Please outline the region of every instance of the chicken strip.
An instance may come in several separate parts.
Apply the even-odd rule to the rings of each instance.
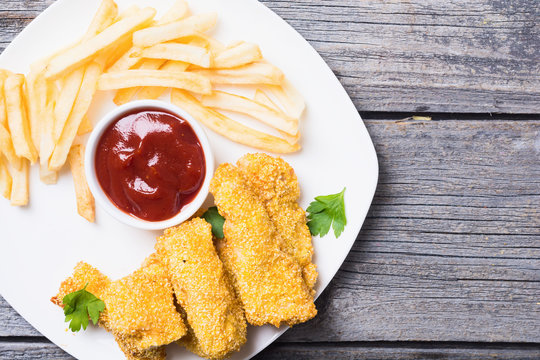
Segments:
[[[100,315],[98,324],[109,332],[113,334],[119,346],[129,360],[165,360],[165,350],[163,346],[178,339],[185,334],[187,330],[180,315],[175,308],[171,285],[167,278],[165,268],[158,260],[155,254],[147,259],[142,268],[130,275],[117,281],[112,281],[95,268],[83,262],[78,263],[71,277],[62,282],[58,294],[50,300],[54,303],[63,307],[62,300],[65,295],[81,289],[88,283],[86,290],[105,302],[106,308]]]
[[[259,325],[269,323],[277,327],[283,322],[292,325],[306,321],[314,317],[317,312],[310,289],[304,281],[301,267],[291,255],[281,250],[282,242],[262,202],[245,182],[237,168],[230,164],[222,164],[216,171],[210,187],[220,214],[226,219],[223,227],[225,240],[219,252],[226,269],[231,273],[235,287],[244,307],[247,320],[250,324]]]
[[[102,299],[108,287],[111,283],[111,280],[97,269],[84,262],[79,262],[74,269],[73,275],[61,284],[58,294],[51,298],[51,301],[57,305],[63,307],[63,297],[72,292],[82,289],[87,284],[86,290],[93,294],[98,298]],[[121,335],[113,334],[119,346],[129,360],[165,360],[165,354],[164,347],[159,347],[140,351],[133,348],[119,336]],[[109,332],[111,332],[108,319],[107,308],[100,315],[98,325],[102,327]]]
[[[168,278],[165,266],[153,255],[146,260],[142,267],[131,274],[119,280],[112,282],[103,296],[108,313],[108,322],[111,330],[126,346],[134,354],[147,349],[165,345],[177,340],[186,334],[187,330],[182,318],[176,310],[174,302],[172,286]]]
[[[229,280],[226,275],[222,263],[217,254],[213,244],[210,224],[200,218],[195,218],[176,227],[165,230],[164,235],[159,237],[156,246],[157,252],[161,260],[166,266],[178,302],[186,313],[189,331],[187,336],[181,339],[179,343],[201,357],[212,359],[223,359],[232,352],[237,350],[246,342],[246,324],[241,304],[235,295]]]
[[[311,234],[307,225],[306,213],[297,203],[300,196],[300,190],[297,178],[293,168],[289,164],[279,157],[273,157],[263,153],[247,154],[238,160],[237,164],[238,168],[245,180],[263,203],[276,229],[283,241],[283,250],[295,258],[302,268],[304,280],[309,287],[313,289],[318,276],[315,264],[312,263],[313,250]]]

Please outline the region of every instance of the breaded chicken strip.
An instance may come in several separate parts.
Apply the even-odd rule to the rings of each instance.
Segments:
[[[154,255],[147,259],[143,267],[127,277],[113,282],[95,268],[83,262],[78,263],[71,277],[62,282],[58,294],[50,300],[54,303],[63,307],[62,300],[65,295],[81,289],[88,283],[86,290],[105,302],[106,308],[100,315],[99,325],[113,334],[119,346],[129,360],[165,360],[165,350],[163,346],[180,338],[187,331],[180,314],[176,311],[173,298],[172,287],[166,275],[165,268]]]
[[[187,330],[182,318],[176,310],[174,302],[172,286],[168,278],[165,266],[158,261],[155,255],[148,258],[141,268],[129,275],[119,280],[112,282],[103,296],[108,313],[108,321],[111,331],[126,344],[133,353],[167,344],[177,340],[186,334]]]
[[[210,187],[220,214],[226,218],[224,226],[225,241],[219,253],[226,268],[232,275],[233,282],[243,304],[248,322],[254,325],[272,324],[277,327],[283,322],[291,325],[307,321],[317,314],[310,289],[303,280],[302,269],[292,256],[281,250],[282,242],[277,233],[262,202],[245,182],[237,168],[230,164],[222,164],[216,171]]]
[[[297,203],[300,196],[300,190],[297,178],[293,168],[289,164],[279,157],[273,157],[263,153],[247,154],[238,160],[237,165],[245,180],[263,203],[276,229],[283,241],[283,250],[294,257],[302,268],[304,280],[309,287],[313,288],[318,276],[315,264],[312,263],[313,250],[311,234],[307,225],[306,213]]]
[[[181,339],[179,343],[186,346],[189,350],[202,357],[210,359],[223,359],[232,352],[237,350],[246,342],[246,323],[240,301],[236,297],[224,270],[223,265],[217,254],[213,244],[210,224],[200,218],[195,218],[176,227],[165,230],[164,235],[159,237],[156,246],[157,253],[162,261],[167,267],[168,272],[178,302],[186,313],[189,331],[187,336]]]
[[[111,285],[111,280],[97,269],[84,262],[79,262],[74,269],[73,275],[61,284],[58,294],[50,300],[57,305],[63,307],[62,298],[68,294],[81,289],[88,283],[86,290],[102,300],[107,289]],[[119,346],[129,360],[165,360],[165,352],[164,347],[153,348],[140,351],[135,349],[123,340],[119,334],[113,334]],[[107,309],[100,314],[98,324],[110,333],[111,331],[108,319]]]

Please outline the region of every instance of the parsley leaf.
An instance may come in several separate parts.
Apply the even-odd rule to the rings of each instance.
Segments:
[[[317,235],[324,236],[329,232],[331,225],[337,239],[341,235],[347,222],[346,218],[344,200],[345,187],[340,193],[316,197],[307,209],[308,215],[307,217],[309,220],[307,224],[313,236]]]
[[[89,316],[95,326],[97,323],[100,314],[105,308],[105,303],[101,300],[86,290],[88,283],[82,289],[71,293],[63,297],[65,322],[70,322],[69,327],[72,332],[78,332],[81,327],[86,331],[89,321]]]
[[[220,215],[216,206],[209,208],[202,216],[206,221],[212,225],[212,232],[215,237],[220,239],[224,238],[223,227],[224,221],[225,221],[224,217]]]

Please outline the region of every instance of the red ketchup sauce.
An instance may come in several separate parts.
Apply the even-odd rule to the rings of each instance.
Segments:
[[[135,112],[122,115],[105,130],[98,143],[95,159],[95,167],[98,181],[110,200],[121,210],[138,218],[150,221],[159,221],[171,218],[180,212],[183,207],[194,199],[202,186],[206,171],[204,154],[198,138],[188,122],[178,116],[160,110],[140,109]]]

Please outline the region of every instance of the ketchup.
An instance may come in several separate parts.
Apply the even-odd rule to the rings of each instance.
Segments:
[[[179,213],[183,207],[194,199],[201,188],[206,173],[204,153],[198,138],[188,122],[179,116],[158,110],[146,109],[140,110],[123,115],[106,129],[98,142],[95,159],[95,167],[98,181],[110,200],[121,210],[138,218],[150,221],[159,221],[168,219]]]

